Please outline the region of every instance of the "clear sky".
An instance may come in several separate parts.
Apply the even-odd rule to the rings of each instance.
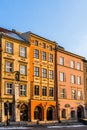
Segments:
[[[65,48],[65,50],[78,54],[82,56],[87,57],[87,0],[0,0],[0,26],[11,30],[12,29],[16,29],[17,31],[24,32],[31,31],[36,34],[56,42]]]

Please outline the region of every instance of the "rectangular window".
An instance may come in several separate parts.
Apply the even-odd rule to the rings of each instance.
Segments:
[[[76,90],[72,90],[72,99],[76,99]]]
[[[42,60],[46,61],[46,52],[42,52]]]
[[[20,65],[20,74],[25,75],[26,75],[26,66],[24,65]]]
[[[81,63],[79,61],[77,64],[77,69],[80,70],[81,70]]]
[[[35,46],[38,46],[38,42],[39,41],[35,40]]]
[[[13,44],[9,42],[6,42],[6,52],[12,54],[13,52]]]
[[[52,46],[50,44],[49,49],[51,52],[52,50]]]
[[[47,78],[47,70],[43,68],[42,71],[42,76],[43,78]]]
[[[49,70],[49,78],[52,79],[54,78],[53,71],[54,70]]]
[[[50,87],[49,90],[49,96],[53,97],[54,93],[54,91],[53,87]]]
[[[82,91],[79,90],[78,93],[78,100],[82,100],[83,99],[82,96]]]
[[[43,86],[42,89],[42,96],[47,96],[47,87]]]
[[[75,75],[71,75],[71,83],[75,84]]]
[[[46,48],[46,44],[44,43],[42,43],[42,48]]]
[[[26,48],[24,47],[20,47],[20,56],[22,57],[26,57]]]
[[[26,96],[26,85],[22,84],[21,86],[20,84],[20,96]]]
[[[52,64],[53,60],[53,54],[49,54],[49,62],[51,62]]]
[[[75,68],[75,62],[73,61],[71,61],[70,66],[71,68]]]
[[[39,76],[39,67],[34,67],[34,76]]]
[[[60,65],[64,65],[64,58],[62,57],[60,57]]]
[[[65,89],[63,87],[61,90],[61,98],[65,98],[66,96]]]
[[[5,94],[12,94],[13,90],[12,92],[13,84],[11,83],[6,83],[5,86],[6,84],[5,89]]]
[[[34,50],[34,58],[40,59],[39,58],[39,50],[35,49]]]
[[[34,92],[35,95],[39,95],[39,86],[37,85],[35,85]]]
[[[78,85],[81,85],[81,77],[79,76],[78,75],[77,80]]]
[[[60,72],[60,81],[64,82],[65,81],[64,77],[64,73],[62,72]]]
[[[8,61],[6,61],[6,72],[12,72],[13,70],[13,63]]]

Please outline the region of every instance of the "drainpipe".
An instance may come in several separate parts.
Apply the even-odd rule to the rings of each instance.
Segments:
[[[56,86],[56,118],[59,124],[60,122],[61,124],[60,117],[60,112],[59,114],[60,110],[60,105],[58,99],[58,66],[57,68],[58,61],[58,54],[57,56],[58,46],[56,42],[55,56],[55,72]]]

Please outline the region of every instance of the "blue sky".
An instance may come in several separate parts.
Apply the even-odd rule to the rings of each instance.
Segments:
[[[87,13],[87,0],[0,0],[0,26],[12,30],[10,29],[15,29],[18,31],[23,32],[30,31],[48,39],[55,41],[65,48],[65,49],[69,51],[85,57],[87,57]]]

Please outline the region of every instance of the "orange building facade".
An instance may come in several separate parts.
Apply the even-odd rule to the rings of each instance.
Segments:
[[[84,85],[84,76],[83,63],[84,57],[79,56],[69,52],[65,51],[64,48],[60,47],[59,46],[57,53],[57,74],[58,78],[57,76],[58,82],[58,101],[60,108],[59,114],[61,119],[62,120],[71,119],[75,119],[84,118],[85,116],[85,104],[84,100],[85,102]]]
[[[30,117],[31,121],[38,121],[36,120],[45,121],[51,121],[56,120],[56,102],[54,97],[55,95],[54,93],[56,85],[55,87],[55,51],[56,45],[55,43],[51,41],[41,37],[35,34],[27,32],[27,33],[21,35],[24,36],[27,40],[29,37],[30,49],[30,55],[29,53],[30,61],[30,79],[29,77],[30,85]]]

